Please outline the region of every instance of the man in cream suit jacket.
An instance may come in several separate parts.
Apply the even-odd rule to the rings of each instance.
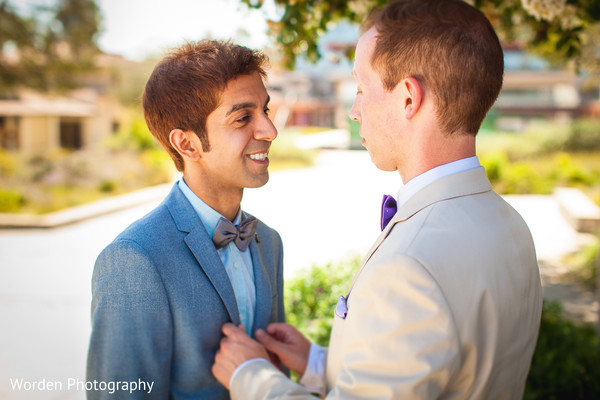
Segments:
[[[338,301],[328,352],[313,345],[288,324],[271,324],[266,331],[256,331],[257,343],[232,324],[223,325],[224,336],[212,370],[218,380],[230,386],[233,399],[309,398],[313,390],[330,399],[521,399],[538,333],[542,301],[540,280],[532,237],[521,216],[493,191],[475,153],[475,134],[502,86],[503,53],[494,31],[482,13],[461,0],[400,0],[370,14],[357,46],[353,72],[359,88],[349,116],[360,123],[363,142],[376,166],[383,170],[398,170],[403,181],[392,216],[383,220],[382,231],[360,267],[345,296]],[[292,382],[267,361],[266,349],[278,355],[284,364],[301,375],[300,385]],[[382,210],[394,209],[394,201],[387,199]]]
[[[199,399],[229,399],[229,393],[211,374],[210,369],[222,335],[221,326],[226,322],[245,325],[249,333],[272,322],[284,322],[283,295],[282,244],[278,233],[239,208],[244,188],[263,186],[268,180],[268,150],[278,133],[267,115],[269,98],[264,85],[266,57],[258,52],[229,43],[206,40],[177,48],[159,63],[149,79],[144,92],[143,103],[146,121],[152,133],[171,155],[182,176],[161,205],[121,233],[98,257],[93,273],[92,328],[88,357],[87,378],[98,390],[87,391],[88,398]]]

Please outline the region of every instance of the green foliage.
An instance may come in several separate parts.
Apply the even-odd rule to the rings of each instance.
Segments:
[[[273,141],[269,152],[270,167],[268,168],[272,171],[286,169],[313,166],[316,154],[316,150],[310,149],[301,149],[296,146],[295,141],[302,133],[296,130],[285,129],[278,133],[278,137]]]
[[[129,118],[118,132],[109,139],[107,144],[109,148],[116,149],[126,149],[140,151],[160,148],[160,146],[154,138],[148,128],[143,117],[139,111],[131,111]]]
[[[11,213],[19,210],[24,203],[25,199],[18,191],[15,191],[0,189],[0,213]]]
[[[592,399],[600,399],[600,345],[597,333],[593,325],[587,324],[576,324],[562,317],[561,305],[556,302],[544,304],[538,341],[533,358],[524,396],[525,400]]]
[[[26,87],[44,91],[59,91],[79,86],[80,74],[94,69],[94,58],[98,51],[96,40],[100,25],[100,12],[95,0],[59,0],[50,6],[45,2],[31,2],[18,8],[12,5],[10,1],[0,1],[0,65],[0,95],[9,96],[19,87]]]
[[[600,267],[599,248],[599,243],[597,240],[593,243],[585,246],[582,249],[575,253],[566,257],[565,263],[570,266],[570,270],[564,274],[565,278],[581,283],[593,289],[596,289],[598,268]]]
[[[596,119],[581,119],[573,122],[569,125],[568,134],[564,141],[563,148],[564,151],[581,151],[600,150],[600,120]]]
[[[283,12],[281,19],[277,21],[269,21],[269,29],[279,45],[282,55],[282,63],[292,70],[295,65],[296,59],[299,55],[303,55],[310,61],[315,62],[321,57],[317,45],[318,38],[325,33],[332,23],[342,20],[347,20],[353,22],[361,22],[371,7],[385,4],[386,0],[367,0],[360,2],[349,0],[340,0],[333,2],[314,0],[298,0],[294,1],[274,0]],[[251,8],[259,8],[263,6],[263,0],[243,0],[241,1]],[[353,50],[348,49],[349,56]]]
[[[478,144],[480,161],[486,169],[489,178],[497,192],[503,194],[550,194],[555,186],[565,186],[578,187],[589,193],[593,198],[595,188],[600,188],[600,120],[579,120],[563,125],[537,124],[522,134],[499,134],[485,133],[478,137]]]
[[[101,182],[100,183],[99,188],[98,188],[100,192],[106,193],[110,193],[115,191],[117,187],[117,183],[113,180],[105,180]]]
[[[579,157],[563,153],[557,153],[553,155],[527,159],[522,161],[511,161],[508,151],[504,150],[480,156],[480,161],[485,168],[491,183],[496,191],[501,194],[550,194],[556,186],[591,187],[600,183],[600,160],[590,167],[578,162]]]
[[[323,266],[313,266],[299,271],[294,278],[286,280],[284,296],[287,322],[293,325],[314,342],[323,346],[327,346],[329,339],[335,307],[339,296],[345,295],[351,281],[360,264],[360,260],[357,256],[346,261],[337,263],[330,263]]]
[[[506,169],[506,166],[509,165],[509,160],[506,151],[498,151],[481,158],[480,162],[484,167],[486,171],[489,181],[493,183],[500,181],[502,175],[502,171]]]
[[[172,162],[164,151],[155,149],[136,151],[128,149],[112,150],[97,149],[81,151],[52,151],[31,157],[6,153],[0,156],[0,165],[12,165],[10,173],[0,175],[0,186],[2,190],[0,205],[2,212],[29,213],[42,213],[54,211],[100,199],[108,196],[127,192],[152,185],[169,182],[172,178],[173,170]]]
[[[600,70],[600,66],[596,60],[597,56],[593,51],[595,43],[592,34],[599,32],[600,8],[596,0],[568,0],[564,11],[553,17],[542,17],[534,15],[533,10],[524,10],[521,0],[473,0],[469,2],[482,10],[490,20],[504,41],[516,41],[524,45],[537,54],[562,64],[569,60],[573,60],[579,65],[592,72]],[[317,47],[317,40],[335,23],[343,20],[361,24],[372,8],[386,4],[388,0],[339,0],[330,2],[315,0],[274,0],[281,13],[281,19],[269,23],[270,33],[275,37],[283,55],[282,61],[288,68],[293,69],[297,57],[301,55],[314,62],[321,57]],[[262,8],[264,0],[242,0],[249,8]],[[346,52],[351,59],[354,50],[349,48]]]
[[[2,149],[0,149],[0,177],[4,176],[8,176],[14,174],[16,170],[16,163],[13,157],[9,153]]]

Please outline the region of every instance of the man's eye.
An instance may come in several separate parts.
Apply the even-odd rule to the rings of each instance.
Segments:
[[[265,115],[269,115],[270,110],[267,106],[264,110]]]
[[[243,123],[245,123],[249,121],[250,120],[250,116],[248,115],[246,115],[242,117],[237,120],[236,122]]]

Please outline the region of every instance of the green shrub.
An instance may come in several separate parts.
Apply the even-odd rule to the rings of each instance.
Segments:
[[[15,212],[19,210],[25,201],[24,197],[20,192],[0,189],[0,212],[7,213]]]
[[[0,148],[0,177],[5,177],[10,176],[14,174],[17,168],[16,164],[17,164],[15,157],[9,153],[5,151]]]
[[[567,153],[562,152],[557,154],[556,158],[557,162],[557,180],[563,185],[570,185],[568,186],[579,184],[588,185],[592,185],[595,183],[596,177],[588,170],[578,163],[574,162],[572,157]]]
[[[332,263],[321,266],[316,266],[298,271],[294,278],[285,281],[285,301],[287,322],[293,325],[314,342],[323,346],[327,346],[329,339],[335,309],[339,295],[345,295],[352,279],[360,264],[360,260],[357,256],[344,262]]]
[[[498,182],[501,178],[502,172],[509,164],[509,160],[506,152],[501,151],[497,151],[480,158],[480,161],[483,167],[484,166],[489,180],[492,183]]]
[[[109,148],[117,150],[129,149],[139,151],[160,148],[160,146],[147,127],[143,116],[141,112],[132,110],[129,114],[129,121],[125,121],[122,128],[113,136],[109,139],[107,144]]]
[[[597,284],[597,280],[599,253],[599,244],[597,240],[596,242],[583,247],[582,249],[566,258],[565,262],[570,268],[569,272],[565,273],[565,277],[587,286],[595,290]]]
[[[590,324],[575,324],[567,319],[563,318],[560,304],[556,302],[544,303],[539,336],[527,382],[524,399],[529,400],[535,400],[539,399],[550,400],[567,399],[571,400],[584,399],[600,399],[600,345],[595,327]]]
[[[116,182],[112,180],[105,180],[100,183],[99,188],[98,188],[100,192],[106,193],[110,193],[115,191],[117,186]]]
[[[275,141],[272,142],[269,153],[270,167],[268,168],[272,171],[286,169],[308,167],[313,165],[316,154],[316,150],[312,149],[301,149],[296,146],[295,140],[303,134],[295,130],[283,130],[278,136]]]
[[[568,134],[563,146],[563,150],[568,151],[581,151],[600,150],[600,119],[581,119],[572,122],[569,126],[568,130]]]

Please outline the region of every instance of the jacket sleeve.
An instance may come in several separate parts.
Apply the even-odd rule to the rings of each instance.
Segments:
[[[436,281],[417,260],[403,255],[392,254],[369,263],[362,272],[349,298],[348,314],[345,320],[340,321],[342,333],[331,338],[341,343],[335,343],[336,353],[329,347],[330,357],[337,358],[328,362],[341,363],[341,367],[326,399],[425,399],[438,398],[460,365],[460,349],[457,331],[449,307]],[[306,389],[288,380],[267,362],[261,363],[249,363],[239,370],[232,383],[232,399],[309,399],[314,398]]]
[[[169,397],[169,380],[171,367],[173,331],[168,301],[162,281],[152,262],[141,247],[132,241],[119,241],[111,244],[101,253],[96,262],[92,280],[92,330],[89,347],[87,365],[87,381],[105,382],[106,390],[97,390],[87,391],[88,399],[150,398],[163,399]],[[129,384],[128,390],[116,390],[112,393],[108,385],[112,384],[115,389],[124,385],[116,386],[119,382],[135,382],[140,388],[132,392],[133,384]],[[142,391],[140,381],[148,383]]]

